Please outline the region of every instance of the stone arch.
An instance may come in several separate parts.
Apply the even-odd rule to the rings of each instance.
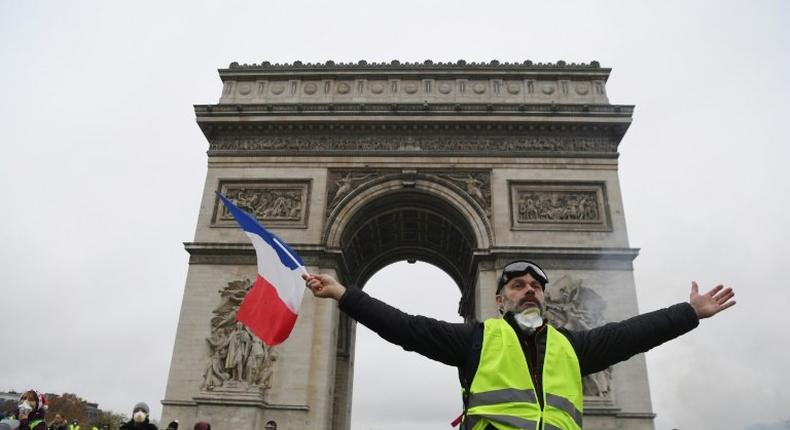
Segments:
[[[336,250],[339,246],[339,240],[345,226],[357,211],[376,198],[392,193],[413,191],[437,198],[452,206],[456,210],[467,220],[475,236],[477,248],[482,249],[489,248],[494,241],[493,229],[488,218],[487,210],[466,193],[459,192],[446,181],[435,176],[423,174],[405,175],[387,175],[362,184],[347,195],[332,209],[328,215],[323,241],[328,248]]]
[[[477,276],[477,269],[474,259],[475,252],[490,247],[493,233],[484,209],[470,196],[459,192],[440,178],[429,175],[380,177],[363,184],[347,195],[328,215],[324,238],[327,248],[340,251],[341,274],[348,283],[361,286],[377,271],[386,265],[399,261],[421,260],[437,266],[453,279],[467,298],[471,296]],[[472,309],[459,309],[459,313],[468,314]]]

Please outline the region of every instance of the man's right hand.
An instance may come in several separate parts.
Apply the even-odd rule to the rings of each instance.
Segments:
[[[346,288],[329,275],[321,274],[305,274],[301,276],[306,281],[306,285],[311,291],[315,297],[324,298],[331,298],[339,301],[345,292]]]

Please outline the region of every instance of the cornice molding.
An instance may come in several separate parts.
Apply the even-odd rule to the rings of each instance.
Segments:
[[[334,116],[351,115],[367,116],[412,114],[427,115],[433,114],[466,116],[473,115],[558,116],[632,118],[634,105],[565,104],[550,103],[546,104],[465,103],[298,103],[268,104],[237,104],[193,105],[199,122],[205,118],[247,116],[308,115],[330,115]]]

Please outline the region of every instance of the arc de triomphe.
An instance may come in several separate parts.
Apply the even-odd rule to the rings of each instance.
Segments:
[[[332,303],[306,295],[295,330],[284,344],[268,349],[234,322],[235,310],[256,272],[253,248],[213,193],[220,191],[257,217],[301,253],[310,271],[331,273],[346,284],[362,287],[379,268],[403,260],[428,262],[449,273],[462,293],[458,311],[466,319],[482,319],[496,315],[493,297],[497,270],[513,258],[531,258],[547,268],[552,281],[547,291],[550,317],[558,325],[584,329],[637,314],[632,262],[638,251],[629,247],[618,178],[618,146],[631,121],[633,106],[610,104],[605,88],[611,69],[592,64],[477,63],[436,63],[338,64],[330,61],[322,64],[233,64],[219,72],[223,85],[219,104],[194,106],[198,123],[209,143],[207,177],[194,241],[186,244],[190,262],[165,398],[162,422],[178,419],[187,426],[202,418],[218,430],[262,429],[272,419],[280,429],[349,429],[354,356],[354,326]],[[585,429],[653,429],[653,420],[644,359],[639,356],[585,379]]]

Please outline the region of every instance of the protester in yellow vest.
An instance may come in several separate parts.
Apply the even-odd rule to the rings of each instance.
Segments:
[[[306,285],[316,297],[337,299],[341,310],[388,341],[432,359],[458,368],[463,390],[464,412],[455,423],[472,430],[513,430],[517,429],[582,430],[583,403],[582,377],[597,372],[692,330],[702,318],[710,317],[735,304],[733,290],[719,285],[704,294],[699,294],[697,284],[693,281],[689,302],[634,317],[618,323],[610,323],[590,330],[574,331],[554,328],[544,322],[545,301],[544,292],[549,276],[536,264],[524,259],[505,264],[497,286],[495,300],[502,318],[489,319],[483,322],[450,323],[404,313],[354,288],[346,288],[327,274],[304,275]]]

